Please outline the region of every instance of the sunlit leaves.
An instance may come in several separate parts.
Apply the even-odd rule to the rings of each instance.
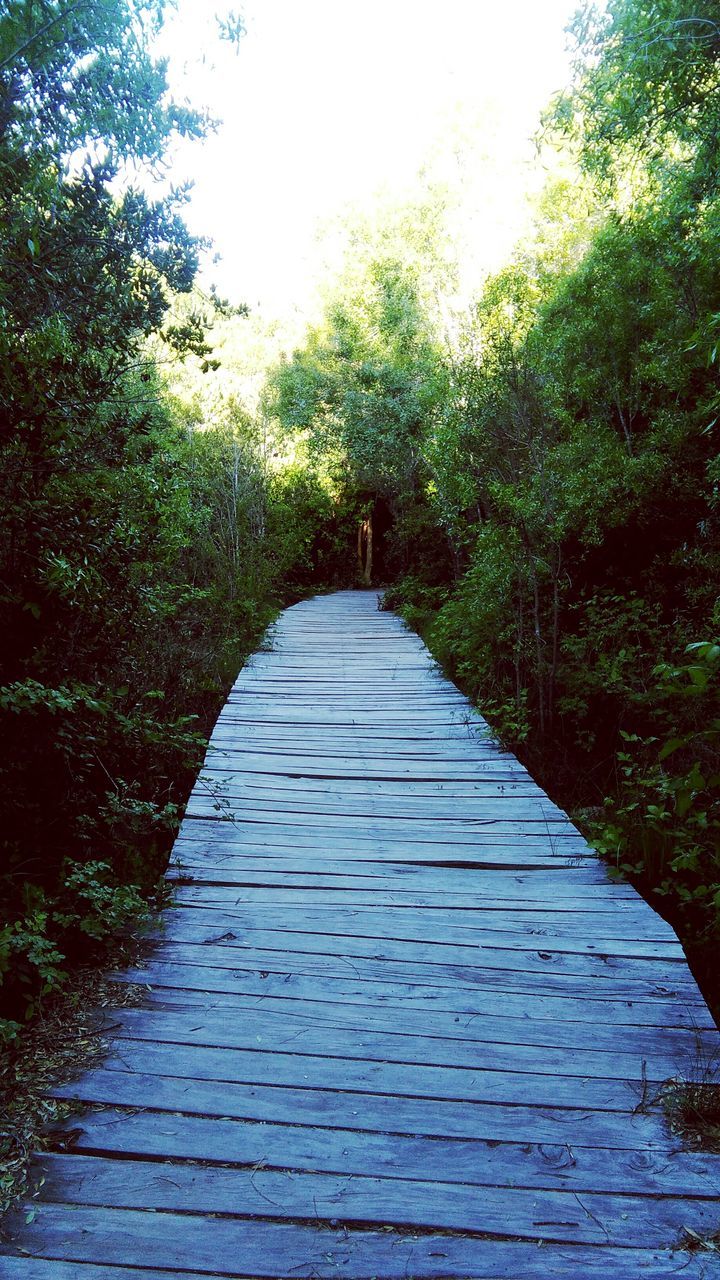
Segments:
[[[243,16],[232,9],[224,17],[216,16],[216,22],[220,38],[231,44],[239,53],[240,43],[246,32],[246,26]]]
[[[310,333],[306,345],[276,371],[271,380],[268,404],[286,428],[308,430],[318,449],[335,451],[350,485],[396,497],[412,495],[420,474],[423,435],[438,397],[442,371],[427,317],[419,297],[415,274],[401,259],[380,256],[369,261],[364,275],[331,301],[324,326]]]
[[[687,0],[611,0],[606,9],[589,4],[580,13],[571,27],[576,43],[576,79],[573,89],[555,104],[554,125],[580,142],[582,162],[602,176],[622,184],[628,163],[635,157],[662,170],[670,166],[691,174],[696,192],[713,191],[717,185],[717,154],[720,119],[720,8],[711,0],[690,5]]]

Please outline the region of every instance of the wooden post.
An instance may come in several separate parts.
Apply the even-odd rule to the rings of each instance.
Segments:
[[[370,513],[360,524],[358,528],[358,544],[357,548],[358,564],[358,576],[363,585],[370,586],[372,573],[372,517]]]
[[[368,588],[371,584],[372,573],[373,543],[372,515],[370,512],[365,522],[366,536],[366,546],[365,567],[364,582]]]

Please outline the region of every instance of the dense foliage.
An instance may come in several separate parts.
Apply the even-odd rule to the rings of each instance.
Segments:
[[[380,227],[361,223],[350,228],[347,269],[336,282],[322,323],[310,329],[305,345],[275,369],[266,387],[265,406],[284,432],[301,432],[307,437],[309,456],[320,460],[358,517],[373,509],[385,534],[388,512],[393,532],[378,545],[375,580],[387,581],[407,571],[424,546],[424,565],[436,557],[437,532],[426,502],[427,469],[424,451],[428,425],[439,412],[448,391],[448,376],[432,321],[433,286],[449,275],[435,223],[436,211],[431,203],[419,203],[408,209],[390,211]],[[444,563],[447,548],[443,545],[439,558]]]

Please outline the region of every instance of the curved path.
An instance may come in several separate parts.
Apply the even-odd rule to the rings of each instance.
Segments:
[[[421,642],[369,592],[343,592],[301,603],[281,615],[272,650],[259,652],[241,673],[218,723],[175,848],[176,904],[146,970],[124,976],[148,984],[145,1006],[112,1013],[107,1061],[57,1093],[91,1104],[72,1127],[72,1145],[41,1157],[42,1192],[0,1260],[5,1280],[166,1280],[170,1277],[466,1277],[475,1280],[623,1280],[711,1276],[718,1255],[696,1246],[720,1227],[720,1156],[687,1149],[668,1129],[659,1095],[664,1082],[692,1074],[719,1039],[673,931],[628,885],[612,884],[578,833],[437,669]]]

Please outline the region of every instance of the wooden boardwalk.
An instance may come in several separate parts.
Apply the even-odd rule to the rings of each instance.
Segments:
[[[466,1277],[475,1280],[627,1280],[716,1275],[719,1255],[682,1247],[720,1227],[720,1156],[687,1149],[669,1131],[658,1096],[663,1081],[693,1074],[700,1054],[715,1054],[718,1037],[674,933],[628,885],[613,884],[577,832],[514,759],[488,737],[484,723],[395,616],[378,611],[374,592],[345,592],[301,603],[281,615],[272,651],[258,653],[241,673],[218,724],[175,848],[176,905],[146,969],[125,976],[148,986],[146,1006],[112,1012],[107,1060],[58,1094],[90,1104],[69,1122],[73,1140],[38,1161],[44,1182],[31,1223],[19,1216],[13,1242],[0,1247],[3,1280],[166,1280],[170,1277]]]

